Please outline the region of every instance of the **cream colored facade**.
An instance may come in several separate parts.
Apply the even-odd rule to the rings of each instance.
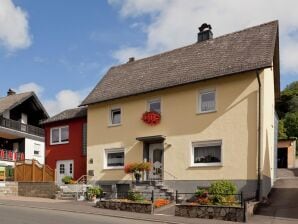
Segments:
[[[125,148],[125,163],[143,161],[143,143],[135,139],[139,137],[161,135],[165,136],[163,160],[164,174],[164,180],[171,181],[177,180],[186,182],[219,180],[223,179],[247,182],[252,181],[251,186],[255,186],[255,182],[257,178],[258,100],[258,82],[255,71],[198,82],[182,86],[176,87],[91,105],[88,108],[88,135],[87,170],[94,170],[94,181],[121,182],[131,180],[131,176],[124,173],[123,169],[105,169],[104,160],[106,149]],[[274,80],[272,68],[259,71],[262,84],[262,107],[261,128],[262,174],[273,178],[274,164]],[[222,140],[222,165],[218,166],[195,167],[191,166],[192,143],[211,140]],[[154,126],[150,126],[144,123],[141,119],[142,114],[146,111],[148,101],[157,98],[161,99],[161,124]],[[216,89],[216,111],[208,113],[198,113],[198,100],[199,92],[207,89]],[[115,126],[109,126],[109,120],[110,109],[116,106],[122,109],[121,125]],[[93,163],[88,162],[93,159]]]

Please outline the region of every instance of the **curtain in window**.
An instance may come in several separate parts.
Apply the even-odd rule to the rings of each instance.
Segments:
[[[194,150],[194,163],[206,163],[221,162],[221,146],[208,146],[206,147],[195,147]]]
[[[201,111],[208,111],[215,110],[215,92],[207,92],[209,93],[205,93],[201,94]]]
[[[109,166],[123,166],[124,164],[124,152],[120,152],[118,153],[108,153],[107,164]]]

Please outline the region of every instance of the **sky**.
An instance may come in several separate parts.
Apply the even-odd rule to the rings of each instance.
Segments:
[[[50,115],[78,106],[110,67],[127,61],[129,57],[141,58],[194,43],[200,25],[205,22],[210,23],[213,28],[214,37],[256,25],[274,20],[279,20],[281,75],[281,88],[293,81],[298,80],[298,23],[298,0],[224,0],[106,0],[16,0],[0,0],[0,96],[5,96],[8,89],[12,88],[18,92],[35,91],[48,111]]]

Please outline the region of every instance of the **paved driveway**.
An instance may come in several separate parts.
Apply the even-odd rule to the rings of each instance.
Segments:
[[[281,224],[285,223],[298,224],[298,177],[293,177],[291,178],[283,178],[276,181],[269,200],[269,205],[263,206],[259,209],[258,214],[253,217],[249,220],[249,223],[265,223],[263,224],[272,223]]]

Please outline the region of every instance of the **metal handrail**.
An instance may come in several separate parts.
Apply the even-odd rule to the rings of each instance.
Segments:
[[[24,124],[19,121],[14,121],[16,120],[9,119],[2,117],[0,117],[0,126],[11,129],[30,134],[35,135],[42,137],[44,137],[45,136],[44,131],[43,129],[38,127],[27,124]]]
[[[81,177],[77,179],[77,184],[88,184],[88,182],[91,177],[92,176],[86,175],[82,175]]]

